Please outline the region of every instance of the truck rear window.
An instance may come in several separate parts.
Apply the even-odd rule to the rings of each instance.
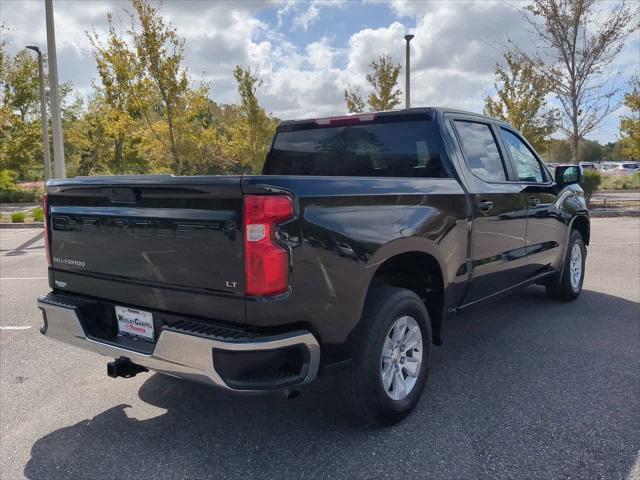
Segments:
[[[449,176],[443,167],[441,157],[444,153],[441,137],[433,122],[424,120],[304,129],[278,132],[263,171],[265,175],[355,176],[398,177],[429,177],[444,178]]]

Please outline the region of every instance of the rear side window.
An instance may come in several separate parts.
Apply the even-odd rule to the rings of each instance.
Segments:
[[[267,175],[355,176],[402,177],[433,177],[441,178],[449,177],[442,164],[442,157],[444,150],[439,132],[432,121],[422,120],[328,127],[309,128],[277,133],[263,173]]]
[[[541,165],[528,147],[518,136],[506,129],[501,129],[501,133],[505,144],[509,151],[512,159],[515,165],[519,181],[526,182],[544,182],[544,177]]]
[[[487,181],[505,181],[506,177],[504,165],[497,146],[496,141],[488,124],[456,120],[455,123],[462,145],[466,161],[471,171],[480,178]]]

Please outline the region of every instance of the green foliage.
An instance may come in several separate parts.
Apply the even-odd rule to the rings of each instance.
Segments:
[[[635,77],[630,83],[632,90],[625,94],[624,100],[624,104],[631,112],[631,116],[623,116],[620,123],[621,147],[621,153],[629,158],[640,160],[640,77]]]
[[[39,201],[41,197],[41,193],[36,191],[30,190],[0,190],[0,203],[31,203]]]
[[[12,223],[24,223],[26,218],[26,214],[23,212],[16,212],[12,213],[11,218]]]
[[[550,86],[545,77],[537,74],[531,65],[523,61],[511,53],[506,53],[504,57],[507,64],[506,68],[500,65],[496,65],[495,73],[497,81],[493,84],[496,91],[495,97],[485,97],[484,114],[506,121],[519,130],[538,151],[544,150],[545,140],[558,128],[557,110],[546,110],[546,97],[549,92]]]
[[[235,122],[225,128],[228,141],[223,147],[223,151],[233,160],[234,165],[242,171],[249,171],[254,174],[259,173],[267,153],[277,122],[260,107],[256,96],[257,90],[263,83],[251,69],[236,66],[234,73],[240,98],[240,105]]]
[[[0,170],[0,190],[16,190],[16,181],[17,175],[15,171],[10,170],[6,170],[2,169],[4,170]]]
[[[373,88],[373,92],[368,96],[368,103],[372,111],[378,111],[391,110],[401,103],[400,97],[401,93],[397,86],[398,79],[401,68],[399,64],[395,64],[389,55],[382,55],[377,59],[373,60],[370,65],[371,72],[367,74],[366,78]]]
[[[602,176],[598,171],[592,170],[585,170],[583,173],[583,178],[581,184],[588,205],[592,195],[598,188],[602,180]]]
[[[39,207],[34,209],[31,212],[32,218],[33,216],[34,221],[39,222],[43,222],[44,220],[44,213],[43,208]]]
[[[399,64],[395,64],[389,55],[381,55],[377,59],[373,59],[369,66],[371,71],[366,75],[366,79],[372,87],[372,92],[368,95],[367,102],[370,111],[380,111],[391,110],[401,104],[401,93],[397,86],[399,76],[401,68]],[[349,86],[344,92],[348,112],[362,112],[365,108],[365,103],[360,94],[359,89]]]
[[[602,181],[598,189],[605,190],[615,190],[636,189],[640,189],[640,171],[630,176],[606,175],[602,176]]]
[[[365,103],[361,96],[359,87],[353,87],[352,88],[350,84],[347,89],[344,90],[344,96],[347,107],[347,111],[350,113],[362,113],[365,109]]]

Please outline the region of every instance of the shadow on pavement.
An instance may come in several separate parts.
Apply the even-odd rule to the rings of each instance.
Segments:
[[[0,252],[8,252],[3,254],[6,256],[14,256],[23,255],[30,252],[27,250],[44,250],[44,245],[36,247],[31,246],[43,238],[44,238],[44,231],[36,232],[31,238],[22,244],[15,248],[7,249],[0,249]]]
[[[152,419],[138,420],[127,415],[127,405],[117,405],[88,420],[51,432],[34,443],[24,474],[31,479],[110,478],[380,478],[586,478],[626,478],[639,454],[640,306],[635,302],[587,290],[576,303],[564,304],[548,300],[541,288],[531,287],[449,320],[444,331],[444,346],[435,350],[431,377],[421,403],[411,417],[398,426],[386,429],[360,427],[351,422],[341,404],[336,379],[323,379],[309,386],[297,400],[286,400],[282,394],[239,396],[155,374],[139,389],[140,400],[167,410]]]

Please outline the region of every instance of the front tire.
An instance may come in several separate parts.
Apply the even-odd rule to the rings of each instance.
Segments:
[[[561,274],[546,285],[547,292],[551,297],[565,301],[573,301],[581,294],[584,278],[585,270],[586,248],[581,234],[576,230],[572,230],[570,236],[562,272]]]
[[[369,292],[364,309],[361,329],[352,365],[343,377],[345,397],[354,415],[365,423],[375,423],[385,425],[395,424],[410,414],[420,399],[427,379],[431,358],[432,332],[428,313],[422,300],[413,292],[407,289],[391,287],[378,287]]]

